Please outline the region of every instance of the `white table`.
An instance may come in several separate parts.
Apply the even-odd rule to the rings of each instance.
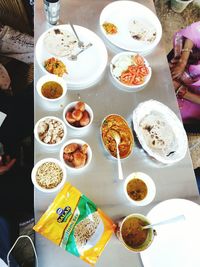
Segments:
[[[180,117],[165,52],[161,42],[152,53],[146,57],[152,67],[153,73],[151,81],[143,91],[131,94],[115,88],[111,82],[109,74],[109,67],[107,66],[106,73],[100,82],[94,86],[85,90],[77,91],[68,91],[66,102],[63,102],[63,106],[67,103],[80,99],[86,102],[93,108],[94,114],[94,121],[90,132],[81,138],[90,144],[93,151],[93,159],[87,170],[77,175],[68,173],[68,180],[102,209],[114,220],[134,212],[145,214],[158,202],[171,198],[184,198],[199,201],[198,191],[189,153],[179,163],[167,166],[153,160],[136,144],[130,157],[122,162],[125,177],[134,171],[142,171],[148,173],[153,179],[156,185],[157,193],[154,202],[147,206],[142,208],[132,207],[127,201],[123,193],[123,182],[117,181],[117,166],[116,161],[108,159],[101,143],[99,131],[102,120],[105,116],[111,113],[116,113],[122,115],[131,125],[131,118],[133,109],[141,102],[150,99],[155,99],[162,102],[167,105]],[[113,55],[122,50],[118,49],[113,49],[103,37],[99,27],[99,16],[103,8],[112,1],[106,0],[61,0],[61,13],[60,17],[63,24],[70,20],[74,24],[80,25],[89,29],[97,33],[105,41],[109,56],[108,65]],[[65,251],[55,245],[36,233],[36,244],[39,257],[39,267],[65,267],[63,266],[75,267],[88,266],[87,264]],[[142,266],[140,258],[138,254],[134,254],[125,249],[114,235],[99,260],[96,266],[138,266]],[[37,0],[35,4],[35,42],[42,33],[50,27],[46,22],[43,10],[43,0]],[[47,208],[56,195],[47,195],[35,190],[35,215],[37,220]],[[56,112],[48,111],[35,93],[35,121],[46,115],[55,115],[62,118],[62,109]],[[51,156],[59,158],[59,151],[53,153],[46,153],[35,141],[35,162],[43,158]],[[35,65],[35,85],[39,78],[43,75],[37,63]],[[152,0],[135,1],[143,4],[155,11]],[[67,139],[74,138],[73,133],[69,129]],[[110,102],[112,98],[112,107]]]

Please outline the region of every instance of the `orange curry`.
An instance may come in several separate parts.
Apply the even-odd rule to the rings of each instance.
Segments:
[[[111,154],[112,156],[117,157],[117,153],[116,144],[115,140],[113,136],[113,133],[117,133],[120,137],[119,151],[120,157],[121,158],[126,158],[131,153],[133,145],[133,137],[132,132],[127,123],[121,116],[117,115],[110,115],[106,117],[106,118],[103,122],[101,127],[102,137],[103,142],[106,148]]]

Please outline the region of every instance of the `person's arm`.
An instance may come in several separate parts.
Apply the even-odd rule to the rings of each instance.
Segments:
[[[193,43],[190,39],[186,39],[184,45],[183,49],[182,50],[181,56],[177,63],[175,63],[173,67],[171,69],[172,78],[175,79],[179,79],[183,73],[188,62],[188,60],[194,44]]]
[[[199,104],[200,104],[200,95],[198,95],[189,91],[187,88],[188,87],[186,87],[182,85],[183,86],[180,86],[176,92],[176,94],[179,98],[183,98],[188,100],[194,103]]]
[[[8,171],[12,168],[16,161],[16,159],[11,159],[10,156],[7,155],[5,159],[5,163],[3,160],[3,158],[4,157],[0,156],[0,175],[2,175]]]
[[[187,90],[186,95],[185,93],[184,98],[194,103],[199,104],[200,104],[200,95],[198,95]]]

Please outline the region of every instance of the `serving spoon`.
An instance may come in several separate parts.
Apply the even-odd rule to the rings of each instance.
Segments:
[[[118,176],[119,180],[123,180],[123,175],[121,163],[119,151],[119,145],[121,140],[120,136],[117,132],[113,130],[111,133],[112,133],[112,137],[113,137],[116,143],[117,154],[118,168]]]
[[[142,227],[142,230],[146,229],[153,228],[156,226],[160,226],[162,225],[174,223],[185,220],[185,216],[184,215],[180,215],[175,217],[159,222],[154,224],[150,224]]]

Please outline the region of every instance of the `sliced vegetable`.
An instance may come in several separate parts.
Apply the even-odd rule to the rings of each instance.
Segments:
[[[136,54],[138,55],[132,56],[132,60],[133,64],[127,67],[127,70],[123,71],[120,76],[119,78],[120,82],[130,86],[136,85],[140,85],[144,83],[145,79],[145,77],[149,74],[149,70],[145,63],[144,59],[140,55]]]

